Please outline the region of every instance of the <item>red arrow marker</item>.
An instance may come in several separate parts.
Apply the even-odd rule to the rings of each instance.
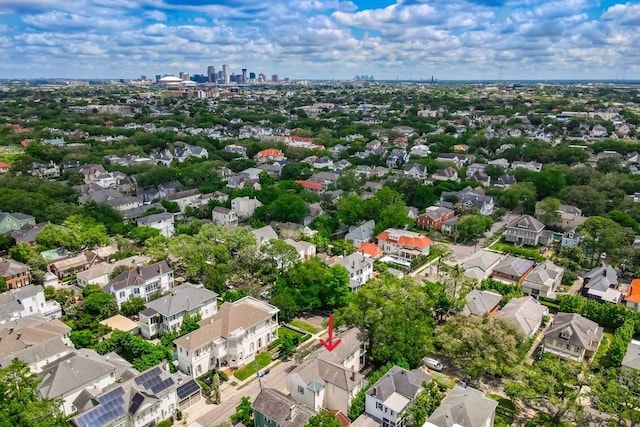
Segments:
[[[322,339],[320,341],[321,344],[330,352],[334,350],[341,342],[341,339],[333,340],[333,315],[331,314],[329,315],[328,326],[328,340],[326,341]]]

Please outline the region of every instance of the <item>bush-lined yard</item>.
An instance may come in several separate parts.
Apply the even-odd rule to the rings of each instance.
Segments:
[[[255,356],[255,361],[251,362],[243,367],[234,372],[233,376],[242,382],[244,380],[266,366],[272,361],[271,354],[268,352],[262,352]]]

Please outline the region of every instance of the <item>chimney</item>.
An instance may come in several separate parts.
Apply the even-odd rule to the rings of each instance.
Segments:
[[[373,387],[373,391],[372,396],[374,396],[374,398],[377,394],[377,387]]]
[[[289,414],[287,418],[289,420],[293,420],[296,416],[296,407],[295,405],[291,405],[289,408]]]
[[[141,269],[139,265],[136,267],[137,274],[140,275],[141,273]]]
[[[14,329],[13,327],[9,327],[9,334],[12,334]]]
[[[354,381],[355,383],[355,370],[353,371],[351,371],[351,381]]]
[[[19,330],[16,335],[16,338],[17,340],[21,338],[21,333]]]

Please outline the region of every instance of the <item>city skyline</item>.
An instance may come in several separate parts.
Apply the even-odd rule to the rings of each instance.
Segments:
[[[45,0],[5,0],[0,5],[0,47],[6,55],[0,66],[0,78],[133,78],[182,71],[189,74],[208,74],[207,66],[214,65],[216,73],[226,64],[230,72],[241,73],[243,68],[257,74],[288,76],[293,79],[349,79],[356,75],[369,74],[380,80],[458,79],[640,79],[640,4],[613,0],[564,0],[550,1],[528,0],[455,0],[445,2],[410,0],[316,0],[289,2],[281,0],[259,3],[249,0],[204,1],[200,0],[80,0],[76,2]]]

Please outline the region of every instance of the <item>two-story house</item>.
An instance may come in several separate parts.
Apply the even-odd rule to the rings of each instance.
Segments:
[[[297,402],[315,411],[328,410],[339,411],[347,415],[352,400],[364,384],[364,376],[359,372],[365,367],[366,343],[366,334],[358,328],[350,328],[345,331],[337,334],[334,340],[340,340],[340,344],[331,352],[322,347],[312,353],[306,360],[287,375],[287,387],[293,399]]]
[[[504,237],[505,241],[512,242],[518,245],[522,245],[537,246],[540,242],[540,241],[545,225],[530,215],[523,215],[511,221],[506,226]]]
[[[512,282],[519,284],[521,284],[532,270],[535,264],[533,261],[509,255],[501,260],[494,268],[492,272],[492,277],[503,281]]]
[[[561,358],[573,360],[580,362],[591,359],[595,354],[602,340],[603,334],[603,329],[597,323],[587,319],[580,315],[575,313],[557,313],[553,321],[544,336],[543,347],[543,351],[557,356]]]
[[[617,304],[622,298],[622,294],[618,289],[618,275],[611,265],[604,265],[595,268],[590,271],[584,276],[581,293],[585,297]]]
[[[172,288],[170,292],[160,298],[150,301],[146,305],[146,309],[139,313],[139,322],[141,334],[144,338],[151,339],[162,334],[179,331],[185,316],[200,315],[200,319],[206,319],[217,313],[217,300],[218,294],[205,288],[186,283]]]
[[[440,402],[440,404],[428,418],[422,427],[451,427],[455,426],[464,427],[494,427],[495,414],[498,403],[497,401],[484,396],[482,392],[471,387],[464,387],[460,385],[456,385],[452,391]]]
[[[285,242],[294,248],[295,248],[299,256],[300,260],[304,261],[312,257],[316,256],[317,248],[315,244],[304,241],[298,241],[291,239],[285,239]]]
[[[546,260],[538,265],[527,275],[522,283],[522,287],[524,295],[529,295],[536,299],[540,297],[548,298],[554,296],[554,291],[561,282],[564,274],[564,268],[556,265],[550,261]]]
[[[200,191],[197,189],[192,189],[174,193],[167,196],[166,200],[173,202],[177,204],[181,212],[184,213],[187,206],[196,206],[201,195]]]
[[[132,268],[138,265],[146,264],[151,261],[150,257],[142,255],[137,255],[113,262],[105,262],[99,263],[85,270],[81,271],[76,274],[76,285],[81,288],[84,288],[88,283],[96,284],[102,287],[108,284],[110,275],[118,266],[125,266],[129,268]]]
[[[427,208],[425,213],[418,216],[416,220],[418,227],[424,229],[432,229],[441,230],[443,224],[447,221],[455,217],[455,211],[451,209],[445,207],[435,206],[431,206]]]
[[[173,237],[174,233],[174,214],[167,212],[162,213],[154,214],[138,218],[136,222],[138,226],[144,226],[153,228],[159,230],[160,234],[161,235],[167,238]]]
[[[360,246],[364,243],[368,242],[372,239],[375,226],[375,220],[369,220],[355,226],[350,226],[348,232],[345,236],[345,239],[351,242],[356,248]]]
[[[47,301],[45,300],[43,287],[39,285],[29,285],[19,288],[10,290],[0,294],[0,325],[19,319],[19,318],[39,314],[48,320],[62,317],[61,305],[56,300]]]
[[[16,289],[30,284],[31,278],[31,269],[26,265],[11,259],[0,259],[0,274],[4,279],[8,289]]]
[[[469,209],[474,208],[478,210],[481,215],[492,215],[495,208],[495,202],[493,197],[486,195],[484,190],[480,187],[475,188],[468,186],[462,190],[455,192],[442,192],[440,200],[453,203],[453,205],[463,209]]]
[[[281,161],[285,160],[286,158],[284,154],[281,150],[274,148],[269,148],[263,150],[259,152],[255,155],[254,160],[258,163]]]
[[[230,209],[218,206],[216,206],[212,211],[212,220],[214,224],[222,225],[228,227],[232,228],[238,226],[239,221],[238,216],[236,212]]]
[[[411,231],[395,229],[390,228],[384,231],[377,236],[377,245],[382,248],[385,254],[393,255],[405,260],[410,260],[422,255],[428,255],[432,240],[425,236]]]
[[[112,279],[107,285],[103,287],[104,291],[109,292],[115,296],[119,308],[123,302],[135,297],[139,297],[148,302],[152,296],[159,293],[168,291],[174,283],[173,271],[164,260],[147,266],[138,266],[127,271],[121,273]]]
[[[640,312],[640,279],[633,279],[629,287],[626,295],[624,299],[626,307],[636,312]]]
[[[349,285],[350,290],[354,292],[360,289],[362,285],[368,281],[373,275],[373,265],[374,261],[372,258],[368,257],[361,253],[356,252],[345,257],[337,262],[341,265],[348,271],[350,280]]]
[[[394,366],[374,384],[366,391],[365,400],[365,413],[377,422],[383,427],[402,427],[405,423],[406,410],[415,399],[418,394],[424,389],[423,384],[432,381],[432,377],[418,369],[409,371],[398,366]]]
[[[306,426],[310,418],[317,414],[313,410],[297,402],[292,398],[275,389],[269,388],[263,388],[258,395],[252,404],[254,416],[254,427],[302,427]]]
[[[25,226],[30,225],[34,226],[36,224],[35,217],[17,212],[8,213],[4,212],[0,212],[0,234],[5,234],[11,231],[19,230]]]
[[[226,302],[221,306],[216,314],[207,319],[201,320],[199,329],[179,338],[174,341],[177,348],[179,367],[181,371],[195,378],[212,369],[225,366],[238,367],[252,362],[257,354],[268,346],[277,336],[278,321],[277,316],[278,308],[260,300],[248,296],[231,303]]]
[[[243,219],[251,217],[254,213],[256,209],[263,204],[257,199],[246,196],[244,197],[238,197],[231,200],[231,209],[236,213],[238,217]]]
[[[622,361],[620,370],[619,381],[622,385],[627,386],[637,385],[638,385],[640,370],[640,341],[634,340],[632,339],[629,343]]]

